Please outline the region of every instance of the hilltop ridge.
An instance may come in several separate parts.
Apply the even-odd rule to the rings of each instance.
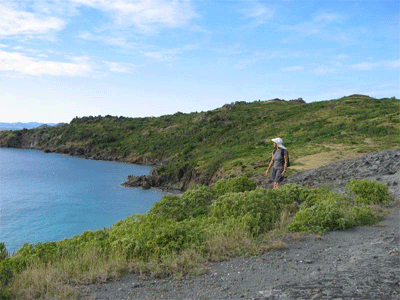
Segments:
[[[231,103],[211,111],[186,114],[180,113],[158,117],[134,118],[104,116],[75,118],[69,123],[55,127],[16,131],[4,131],[0,133],[0,147],[9,147],[39,150],[67,154],[91,159],[108,160],[151,165],[155,166],[150,175],[151,181],[150,185],[166,189],[185,190],[197,184],[211,185],[220,179],[241,175],[245,175],[251,178],[261,178],[265,171],[272,149],[271,138],[278,136],[283,137],[290,152],[292,165],[289,171],[294,172],[316,167],[345,158],[350,158],[377,151],[396,148],[400,142],[400,132],[399,99],[393,98],[377,99],[362,95],[352,95],[338,99],[309,103],[296,99],[292,101],[273,99],[268,101],[240,102]],[[327,152],[329,160],[315,156]],[[315,163],[311,166],[306,164],[311,159]]]
[[[59,123],[48,123],[28,122],[27,123],[21,122],[14,122],[12,123],[0,122],[0,131],[5,130],[21,130],[25,128],[27,129],[40,128],[46,128],[50,126],[55,126],[61,124]]]

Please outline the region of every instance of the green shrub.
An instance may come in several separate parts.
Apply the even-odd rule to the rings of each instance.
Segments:
[[[215,192],[209,187],[203,185],[199,185],[194,188],[186,191],[180,196],[167,195],[162,197],[160,201],[155,203],[149,213],[157,215],[161,215],[166,218],[170,218],[179,221],[192,217],[197,217],[204,214],[208,213],[208,207],[211,203],[216,197]]]
[[[184,210],[184,206],[179,196],[171,195],[164,195],[159,202],[154,203],[153,207],[152,208],[149,212],[149,214],[161,215],[165,217],[166,218],[171,218],[177,220],[181,220],[185,219],[186,215],[186,211]]]
[[[223,220],[233,220],[233,222],[243,222],[245,225],[247,230],[253,234],[258,234],[272,229],[276,222],[279,221],[281,212],[286,205],[290,204],[293,199],[287,198],[282,198],[282,195],[287,195],[286,191],[280,192],[277,190],[269,190],[258,188],[256,190],[237,193],[229,193],[222,196],[210,206],[210,216]]]
[[[224,195],[228,193],[235,193],[249,191],[256,189],[256,181],[252,180],[245,176],[239,176],[232,178],[228,179],[220,180],[215,184],[214,189],[217,195],[220,196]]]
[[[296,184],[286,184],[281,187],[276,192],[281,194],[281,198],[286,200],[284,201],[292,203],[295,202],[301,203],[304,201],[308,191],[301,186]]]
[[[357,180],[351,179],[346,186],[346,191],[354,196],[355,202],[348,195],[338,195],[324,188],[318,188],[300,191],[300,197],[305,200],[301,205],[299,210],[294,217],[292,222],[287,226],[287,230],[292,232],[299,231],[322,233],[329,231],[347,228],[358,225],[370,225],[375,224],[383,218],[385,214],[384,210],[380,206],[368,205],[372,203],[384,203],[392,198],[388,192],[388,187],[382,183],[376,182],[371,182],[365,179],[361,180]]]
[[[335,197],[335,194],[331,191],[323,187],[319,187],[317,188],[309,189],[305,189],[303,190],[301,195],[302,199],[304,202],[304,206],[310,207],[316,204],[322,200],[323,199],[332,198],[330,197]]]
[[[6,258],[10,256],[9,255],[6,249],[4,242],[1,242],[0,245],[0,261],[1,261]]]
[[[374,203],[385,203],[393,199],[391,195],[389,194],[388,190],[388,186],[382,183],[378,182],[373,182],[366,179],[356,180],[353,177],[348,183],[345,188],[347,193],[353,196],[355,201],[359,203],[369,204]]]
[[[31,260],[26,258],[22,256],[15,255],[15,256],[5,258],[5,259],[0,262],[0,287],[7,284],[13,277],[15,273],[18,273],[25,269],[28,264]]]
[[[214,191],[210,187],[202,185],[198,185],[193,189],[188,190],[181,195],[181,200],[184,204],[184,208],[186,211],[188,217],[196,217],[208,213],[208,207],[212,201],[216,199],[216,195]]]
[[[118,222],[109,230],[111,247],[116,251],[123,253],[128,257],[134,257],[140,260],[147,261],[151,258],[159,258],[166,255],[176,255],[185,250],[191,248],[201,248],[204,240],[203,227],[202,219],[189,219],[179,222],[173,219],[168,219],[152,214],[138,215],[128,217],[123,221]]]
[[[321,234],[327,231],[331,231],[340,229],[344,229],[356,225],[356,221],[353,215],[346,213],[346,206],[347,200],[344,196],[332,194],[327,198],[315,200],[317,201],[311,206],[305,201],[300,207],[300,209],[294,217],[292,222],[287,226],[286,230],[293,232],[301,231],[319,233]]]
[[[12,279],[14,271],[13,268],[12,262],[10,258],[6,258],[0,262],[0,287],[4,286],[5,285]]]
[[[358,226],[359,225],[373,225],[382,220],[386,214],[385,211],[380,208],[381,207],[368,205],[366,206],[354,206],[350,208],[350,213],[354,215],[354,219],[356,220]]]

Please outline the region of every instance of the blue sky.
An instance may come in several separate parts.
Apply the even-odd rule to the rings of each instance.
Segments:
[[[236,101],[266,100],[276,98],[289,100],[301,97],[307,102],[334,99],[353,94],[365,94],[378,98],[400,96],[400,0],[374,1],[370,0],[290,1],[261,1],[239,0],[234,1],[180,0],[0,0],[0,122],[70,122],[75,116],[108,115],[142,117],[211,110]]]

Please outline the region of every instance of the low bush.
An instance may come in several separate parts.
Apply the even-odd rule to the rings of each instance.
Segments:
[[[5,246],[4,242],[1,242],[0,245],[0,262],[4,259],[8,257],[9,255],[9,254]]]
[[[287,227],[288,231],[296,232],[300,231],[313,232],[321,234],[327,231],[331,231],[335,230],[348,228],[356,224],[353,215],[347,214],[345,208],[347,200],[342,195],[326,194],[326,197],[318,200],[311,206],[306,201],[301,205],[299,210],[294,217],[292,222]]]
[[[389,194],[387,186],[378,182],[372,182],[365,179],[359,180],[351,179],[346,186],[346,190],[354,199],[346,195],[337,195],[327,189],[319,188],[302,191],[301,196],[304,200],[299,210],[294,217],[292,222],[287,226],[287,230],[292,232],[301,231],[321,233],[328,231],[343,229],[358,225],[370,225],[382,220],[385,214],[384,209],[378,206],[370,204],[377,203],[385,203],[393,198]]]
[[[379,204],[380,203],[385,203],[393,199],[391,195],[389,194],[388,190],[388,186],[382,183],[378,182],[373,182],[366,179],[356,180],[353,177],[347,184],[345,188],[348,194],[354,197],[354,200],[358,203],[370,204],[373,203]]]
[[[155,203],[149,213],[152,214],[159,215],[179,221],[192,217],[197,217],[206,214],[208,210],[208,206],[211,204],[212,200],[216,199],[216,194],[209,186],[199,185],[194,188],[186,191],[180,196],[169,195],[163,196],[161,200]]]
[[[375,224],[380,221],[385,217],[386,213],[384,209],[382,207],[374,205],[368,205],[366,206],[352,206],[349,213],[354,215],[354,218],[357,223],[356,225],[371,225]]]
[[[217,195],[220,196],[224,195],[228,193],[237,193],[241,192],[250,191],[256,189],[256,181],[252,180],[245,176],[237,176],[239,177],[235,177],[228,179],[220,180],[214,185],[214,189]]]
[[[178,255],[181,251],[191,248],[202,248],[205,237],[203,232],[204,224],[201,218],[196,219],[192,218],[179,221],[151,214],[144,215],[135,215],[117,223],[109,230],[109,242],[114,251],[122,252],[128,258],[134,258],[147,261],[151,258],[157,259],[166,255]]]
[[[223,220],[233,220],[233,222],[243,222],[245,229],[255,235],[265,232],[273,228],[274,224],[280,220],[281,211],[288,205],[297,199],[296,198],[294,193],[291,198],[289,195],[291,190],[289,188],[276,191],[257,188],[256,190],[237,193],[228,193],[222,196],[210,206],[210,216]]]
[[[302,195],[302,199],[304,202],[304,206],[311,207],[316,204],[323,199],[331,197],[335,197],[333,192],[323,187],[319,187],[317,188],[303,190]]]

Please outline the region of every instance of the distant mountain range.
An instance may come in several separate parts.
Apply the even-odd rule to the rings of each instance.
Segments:
[[[36,128],[42,126],[52,126],[59,125],[56,123],[46,123],[48,124],[43,123],[33,122],[23,123],[19,122],[15,123],[4,123],[0,122],[0,130],[21,130],[25,128],[28,129]]]

